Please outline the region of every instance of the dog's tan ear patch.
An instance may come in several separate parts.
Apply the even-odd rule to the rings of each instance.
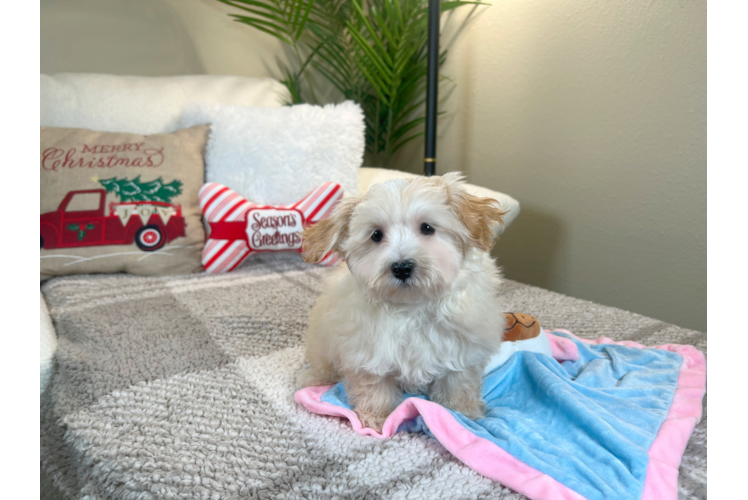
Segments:
[[[502,210],[499,204],[495,199],[489,198],[481,198],[463,192],[456,204],[457,214],[462,222],[467,228],[471,239],[476,246],[481,250],[485,252],[490,251],[494,244],[496,235],[494,229],[497,223],[503,225],[503,218],[507,211]]]
[[[310,263],[316,263],[323,259],[326,254],[331,251],[337,252],[341,257],[345,258],[340,249],[340,244],[347,233],[347,226],[354,209],[359,200],[356,198],[348,198],[341,201],[339,205],[334,210],[330,218],[322,220],[305,228],[302,234],[302,256],[305,262]]]
[[[302,236],[302,256],[305,262],[310,263],[315,263],[320,261],[327,252],[333,247],[336,237],[338,229],[332,219],[324,219],[304,229]]]
[[[459,172],[449,172],[440,178],[447,191],[448,203],[452,206],[460,220],[467,229],[471,242],[482,251],[486,252],[490,251],[494,244],[496,235],[494,230],[497,223],[503,225],[503,218],[508,212],[501,209],[499,202],[492,198],[474,196],[468,193],[464,185],[464,175]]]

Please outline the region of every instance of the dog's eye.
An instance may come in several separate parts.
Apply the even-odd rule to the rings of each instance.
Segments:
[[[420,230],[423,235],[430,235],[434,234],[435,230],[433,227],[426,223],[422,223]]]
[[[371,239],[375,242],[381,242],[384,236],[384,233],[380,230],[378,229],[373,232]]]

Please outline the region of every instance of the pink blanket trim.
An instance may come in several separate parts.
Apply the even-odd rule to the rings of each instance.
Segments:
[[[322,397],[332,386],[304,388],[295,394],[294,400],[314,413],[348,418],[355,433],[381,438],[391,437],[402,423],[420,414],[436,439],[461,461],[479,473],[535,500],[583,500],[582,496],[557,481],[522,462],[488,440],[477,436],[456,421],[450,412],[438,404],[417,398],[408,398],[401,403],[386,420],[381,433],[363,426],[354,411],[320,401]],[[683,358],[677,388],[668,414],[649,451],[649,462],[642,500],[669,498],[677,499],[678,485],[678,469],[689,438],[702,415],[702,401],[706,388],[706,361],[704,355],[692,346],[671,344],[654,347],[678,353]],[[560,361],[580,359],[576,347],[570,340],[548,334],[554,358]],[[553,330],[571,335],[579,341],[591,344],[614,344],[640,348],[646,347],[631,341],[617,341],[604,337],[593,340],[582,339],[565,330]]]
[[[572,361],[579,361],[579,353],[575,343],[574,342],[566,338],[553,335],[547,335],[551,346],[552,356],[555,359],[560,362],[569,360]]]

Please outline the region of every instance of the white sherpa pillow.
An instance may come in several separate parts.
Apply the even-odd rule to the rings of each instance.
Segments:
[[[237,105],[279,107],[288,95],[287,89],[274,79],[207,75],[163,77],[149,77],[72,73],[60,73],[53,76],[41,75],[41,126],[88,129],[103,132],[124,132],[142,135],[171,133],[176,131],[185,104],[196,101]]]
[[[216,182],[227,186],[252,202],[271,205],[289,204],[299,200],[326,181],[341,183],[346,196],[357,196],[359,192],[358,170],[362,163],[365,145],[363,112],[357,103],[348,101],[340,104],[323,106],[301,105],[277,108],[235,106],[218,104],[192,103],[185,107],[180,125],[184,128],[199,124],[211,123],[211,131],[205,154],[206,182]]]

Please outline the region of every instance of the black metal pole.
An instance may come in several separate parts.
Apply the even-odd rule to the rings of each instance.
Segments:
[[[439,42],[440,16],[440,0],[429,0],[428,11],[427,69],[426,118],[426,133],[424,167],[424,175],[429,176],[434,175],[436,171],[436,130],[437,108],[438,80]]]

